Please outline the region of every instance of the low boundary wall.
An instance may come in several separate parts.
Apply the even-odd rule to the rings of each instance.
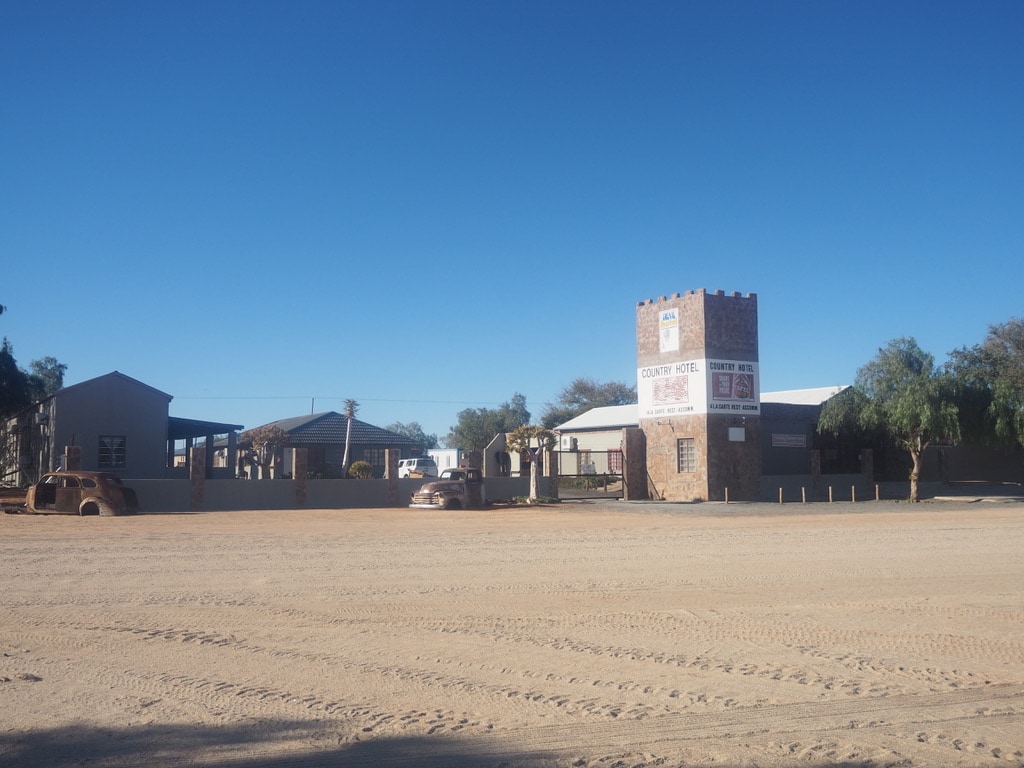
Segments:
[[[281,509],[325,509],[406,507],[413,492],[428,480],[403,478],[397,479],[339,480],[306,480],[304,486],[291,479],[269,480],[208,480],[203,483],[194,501],[192,481],[185,479],[131,479],[124,482],[136,491],[142,513]],[[506,501],[529,494],[529,477],[485,478],[486,498],[493,501]]]

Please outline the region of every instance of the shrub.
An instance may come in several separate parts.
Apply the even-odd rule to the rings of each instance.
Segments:
[[[318,468],[311,469],[307,471],[307,479],[338,479],[340,472],[337,466],[325,463]]]
[[[373,469],[371,464],[365,461],[355,461],[349,468],[348,473],[349,477],[360,479],[371,479],[373,476]]]

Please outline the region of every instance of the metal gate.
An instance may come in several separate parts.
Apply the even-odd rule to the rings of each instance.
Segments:
[[[558,497],[563,500],[582,499],[621,499],[623,495],[622,450],[580,450],[578,451],[555,451],[558,463]]]

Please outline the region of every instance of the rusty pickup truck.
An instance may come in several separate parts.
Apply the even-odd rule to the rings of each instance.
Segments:
[[[425,509],[458,509],[481,508],[486,502],[482,472],[480,469],[460,467],[443,470],[439,478],[424,484],[412,495],[410,508]]]

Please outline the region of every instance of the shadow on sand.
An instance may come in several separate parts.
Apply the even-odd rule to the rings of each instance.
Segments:
[[[192,766],[211,768],[299,768],[303,767],[342,768],[356,767],[389,768],[564,768],[593,766],[643,768],[648,763],[583,757],[587,745],[580,745],[580,755],[571,756],[512,750],[503,744],[490,746],[482,739],[465,740],[447,737],[369,737],[363,741],[340,744],[326,723],[272,721],[255,726],[179,726],[149,725],[119,729],[72,727],[0,735],[0,764],[8,768],[69,768],[88,765],[92,768],[156,768]],[[868,763],[829,763],[829,768],[867,768]],[[649,765],[668,766],[673,765],[659,760]],[[288,744],[312,744],[318,746],[292,747]],[[716,762],[714,768],[728,768],[727,764]],[[699,764],[687,763],[688,768],[699,768]]]

